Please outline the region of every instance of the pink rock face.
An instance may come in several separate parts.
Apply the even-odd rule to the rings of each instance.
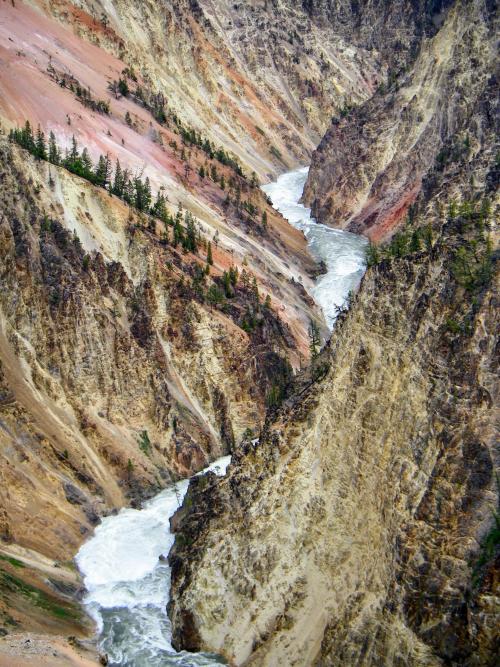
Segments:
[[[126,98],[115,99],[108,87],[110,82],[119,78],[126,64],[102,50],[84,41],[62,26],[23,4],[15,7],[4,3],[0,28],[0,114],[13,125],[22,124],[26,120],[41,126],[46,132],[53,131],[61,145],[69,146],[73,134],[81,146],[86,146],[94,160],[101,154],[108,153],[113,160],[119,159],[122,165],[134,171],[144,169],[144,175],[149,176],[155,189],[169,181],[167,174],[175,175],[176,168],[181,171],[179,164],[168,144],[173,135],[155,122],[147,111]],[[49,74],[50,65],[59,73],[75,76],[81,86],[89,89],[94,99],[108,101],[111,109],[110,115],[96,113],[84,107],[70,90],[61,87]],[[154,131],[162,135],[166,149],[150,140]],[[127,111],[131,116],[139,131],[129,127],[124,121]]]
[[[172,130],[156,122],[149,111],[127,97],[116,97],[108,85],[121,77],[126,63],[103,49],[78,36],[69,26],[65,26],[39,9],[17,2],[14,6],[7,2],[0,4],[0,117],[5,129],[23,125],[28,119],[34,128],[39,125],[47,136],[52,130],[61,148],[69,148],[74,135],[81,149],[86,146],[94,163],[101,154],[108,154],[113,165],[118,158],[122,168],[149,178],[154,195],[162,185],[172,204],[182,203],[193,211],[212,236],[216,228],[232,239],[229,249],[222,244],[216,255],[215,274],[234,264],[241,267],[242,257],[257,244],[248,244],[245,235],[238,227],[239,222],[226,215],[223,203],[227,193],[209,177],[200,178],[198,168],[207,162],[205,152],[186,146],[186,153],[191,152],[189,171],[184,170],[186,163],[181,160],[182,138]],[[270,244],[274,254],[277,239],[287,247],[283,257],[294,257],[303,271],[312,270],[314,265],[306,249],[306,242],[302,234],[288,225],[282,218],[269,212]],[[59,2],[57,8],[60,15],[68,15],[68,22],[76,30],[86,32],[97,41],[102,38],[124,49],[122,39],[109,27],[105,28],[86,13],[70,4]],[[74,92],[58,83],[64,75],[68,81],[73,77],[83,89],[89,90],[93,100],[109,102],[110,115],[96,112],[81,103]],[[288,308],[281,313],[292,329],[302,351],[307,352],[307,339],[305,333],[307,318],[294,315],[294,309]],[[275,279],[264,265],[252,267],[258,280],[272,293]],[[239,111],[251,131],[257,134],[252,118],[253,108]],[[227,184],[232,174],[231,168],[216,163],[218,174],[224,175]],[[232,79],[248,89],[248,82],[234,70]],[[265,205],[263,195],[256,190],[259,206]],[[290,290],[291,302],[302,299]],[[252,104],[263,104],[253,95]],[[125,117],[128,112],[132,121],[127,124]],[[138,75],[138,84],[147,86]],[[169,145],[174,142],[178,147],[177,151]]]

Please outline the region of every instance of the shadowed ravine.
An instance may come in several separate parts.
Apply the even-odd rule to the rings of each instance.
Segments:
[[[97,624],[100,649],[107,654],[111,664],[138,667],[150,667],[168,665],[198,665],[221,664],[214,656],[201,654],[175,653],[171,645],[171,627],[165,611],[169,594],[169,566],[164,558],[172,546],[174,537],[169,530],[169,519],[177,509],[187,490],[189,480],[183,480],[173,488],[168,488],[144,505],[142,510],[124,509],[118,515],[105,518],[96,530],[94,536],[81,547],[76,559],[87,589],[84,601],[86,608]],[[308,171],[308,167],[284,174],[263,188],[275,207],[297,228],[302,230],[316,259],[324,261],[328,271],[317,279],[312,295],[323,310],[329,327],[333,326],[338,310],[345,302],[350,291],[356,289],[364,272],[366,240],[361,237],[318,224],[310,217],[310,210],[299,203]],[[211,470],[218,466],[222,474],[230,461],[228,456],[213,463]]]

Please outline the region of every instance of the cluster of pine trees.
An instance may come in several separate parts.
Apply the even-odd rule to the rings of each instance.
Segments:
[[[86,147],[80,152],[77,142],[73,135],[71,148],[63,154],[56,141],[54,133],[50,132],[48,143],[39,125],[35,133],[30,124],[27,120],[23,128],[11,130],[9,139],[28,151],[37,158],[65,168],[69,171],[110,192],[140,212],[153,216],[173,228],[171,240],[165,226],[164,240],[174,246],[181,245],[186,252],[196,252],[198,245],[197,222],[188,210],[183,215],[180,209],[174,217],[168,212],[167,199],[161,188],[154,201],[148,176],[143,179],[141,175],[134,175],[127,169],[123,169],[118,159],[113,169],[109,156],[100,155],[98,162],[94,164]]]
[[[193,145],[203,150],[208,157],[216,160],[223,165],[231,167],[239,176],[244,177],[243,171],[238,161],[227,153],[223,148],[217,147],[209,139],[205,138],[193,128],[184,127],[179,120],[177,124],[183,141],[185,145]]]

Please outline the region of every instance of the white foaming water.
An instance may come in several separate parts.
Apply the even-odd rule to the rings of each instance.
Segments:
[[[276,181],[262,187],[263,191],[269,196],[275,208],[295,227],[303,231],[306,237],[313,255],[318,260],[324,260],[328,272],[319,276],[311,290],[311,294],[323,311],[330,330],[337,318],[338,310],[345,302],[350,292],[358,287],[366,267],[365,256],[367,240],[360,236],[332,228],[315,222],[311,215],[311,210],[299,203],[309,169],[305,167],[282,175]]]
[[[166,612],[170,586],[170,569],[166,560],[160,560],[160,556],[166,557],[174,541],[174,535],[170,532],[169,519],[177,509],[187,491],[189,480],[183,480],[166,489],[145,504],[142,509],[123,509],[117,515],[104,518],[96,528],[93,537],[83,545],[77,555],[76,560],[87,590],[84,600],[87,610],[97,623],[100,649],[109,655],[109,664],[130,667],[161,667],[172,665],[187,667],[225,664],[214,656],[207,654],[176,653],[171,645],[171,627]],[[224,474],[230,462],[230,455],[218,460],[205,470],[213,470],[218,474]]]

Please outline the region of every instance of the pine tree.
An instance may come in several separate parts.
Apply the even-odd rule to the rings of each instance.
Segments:
[[[205,177],[205,170],[203,165],[201,165],[198,171],[198,173],[201,179],[203,180]]]
[[[86,147],[85,147],[82,152],[81,158],[83,174],[82,172],[83,177],[89,180],[93,180],[93,164],[90,156]]]
[[[238,268],[235,266],[231,266],[228,271],[228,272],[232,286],[236,286],[238,281],[239,275]]]
[[[310,320],[309,331],[308,329],[309,339],[309,347],[311,356],[311,360],[315,360],[318,356],[320,347],[320,338],[319,329],[315,321]]]
[[[268,222],[267,213],[266,211],[263,211],[262,216],[262,225],[264,229],[267,229]]]
[[[109,182],[110,178],[110,162],[108,154],[107,156],[100,155],[99,160],[94,170],[94,180],[95,184],[101,187],[105,188]]]
[[[125,169],[123,173],[123,198],[126,203],[133,206],[134,200],[134,186],[132,181],[130,177],[130,173],[128,169]]]
[[[177,215],[174,222],[173,237],[172,244],[175,248],[179,243],[183,243],[184,237],[182,226],[181,226],[178,215]]]
[[[77,142],[75,137],[73,134],[72,139],[72,147],[68,156],[69,160],[73,163],[75,163],[79,158],[79,154]]]
[[[196,232],[195,219],[189,211],[185,212],[184,220],[186,227],[186,233],[184,241],[183,246],[185,250],[190,251],[194,253],[197,251],[197,245]]]
[[[210,240],[208,243],[207,256],[207,264],[209,265],[213,265],[212,248]]]
[[[48,159],[51,163],[55,165],[59,165],[61,160],[60,156],[60,152],[56,142],[55,134],[51,131],[49,137],[49,144]]]
[[[115,168],[114,179],[113,184],[110,190],[113,194],[120,198],[122,198],[124,194],[124,173],[121,167],[119,160],[117,160]]]
[[[224,271],[222,276],[225,296],[228,298],[232,298],[234,295],[233,286],[232,288],[231,279],[229,273],[226,271]]]
[[[43,160],[47,160],[47,153],[45,140],[45,136],[40,127],[40,125],[38,125],[36,137],[35,148],[35,154],[37,158]]]
[[[414,229],[412,233],[412,235],[410,243],[410,252],[419,252],[421,248],[420,237],[420,230],[418,229]]]
[[[21,131],[21,137],[20,145],[27,149],[33,154],[35,150],[35,142],[32,131],[31,126],[28,120],[27,120],[24,127]]]
[[[252,289],[252,297],[257,305],[260,301],[260,296],[257,281],[254,275],[252,282],[251,291]]]
[[[166,199],[161,189],[157,193],[155,204],[151,207],[151,214],[162,220],[166,225],[169,221],[169,216],[168,211],[166,205]]]
[[[243,268],[241,275],[241,281],[244,287],[244,288],[248,289],[250,285],[250,280],[248,272],[244,269]]]

